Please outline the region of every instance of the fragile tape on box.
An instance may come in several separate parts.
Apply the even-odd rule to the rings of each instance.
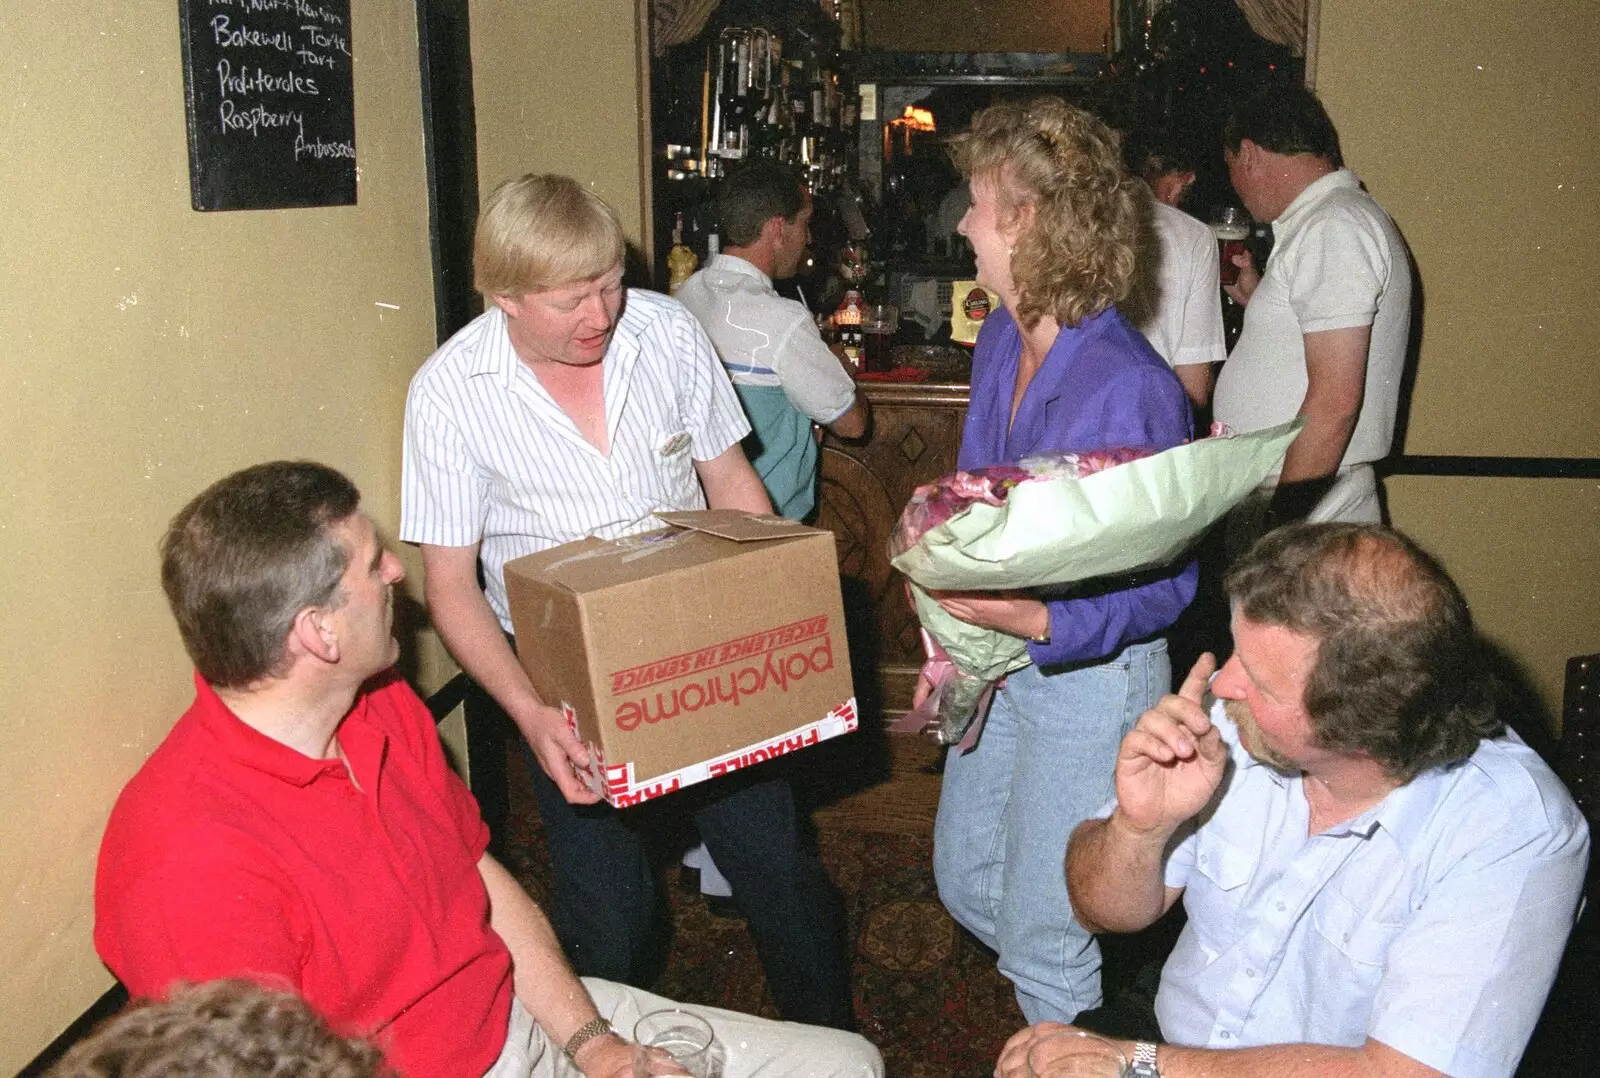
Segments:
[[[635,776],[634,762],[606,763],[601,745],[589,741],[590,765],[576,770],[588,788],[616,807],[626,807],[657,798],[694,784],[776,758],[831,738],[855,731],[859,724],[856,701],[852,696],[819,720],[771,738],[765,738],[714,758],[659,775],[644,777]],[[577,733],[576,711],[563,702],[562,710],[570,729]]]

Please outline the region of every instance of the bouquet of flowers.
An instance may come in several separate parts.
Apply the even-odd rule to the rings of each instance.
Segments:
[[[1273,472],[1301,428],[1298,420],[1259,432],[1213,436],[1157,453],[1136,449],[1044,454],[1010,465],[948,475],[915,491],[890,541],[891,564],[907,576],[931,659],[923,674],[935,685],[935,694],[908,720],[925,725],[936,719],[936,733],[946,744],[961,741],[993,683],[1030,662],[1025,639],[966,623],[950,615],[927,592],[931,589],[974,591],[1056,588],[1110,575],[1151,570],[1174,562],[1214,523]]]

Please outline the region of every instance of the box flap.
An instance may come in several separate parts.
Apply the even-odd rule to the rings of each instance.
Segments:
[[[704,510],[656,513],[657,518],[674,526],[706,533],[737,542],[750,542],[813,534],[816,529],[779,516],[757,515],[738,510]]]

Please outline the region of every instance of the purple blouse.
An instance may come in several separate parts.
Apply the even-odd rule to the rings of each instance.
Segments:
[[[1166,363],[1114,307],[1083,320],[1078,328],[1063,328],[1028,387],[1008,431],[1008,419],[1016,382],[1021,346],[1021,335],[1010,312],[998,307],[985,321],[975,347],[969,405],[958,462],[962,470],[1016,462],[1030,455],[1050,450],[1077,451],[1124,447],[1172,448],[1192,437],[1192,419],[1185,391]],[[1076,589],[1075,597],[1049,601],[1050,643],[1029,645],[1030,657],[1041,667],[1113,656],[1128,644],[1167,629],[1194,598],[1198,568],[1193,560],[1167,571],[1140,577],[1139,584],[1117,590]]]

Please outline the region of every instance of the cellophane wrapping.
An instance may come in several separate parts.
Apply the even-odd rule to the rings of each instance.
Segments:
[[[890,540],[890,563],[908,577],[919,620],[966,679],[967,690],[995,681],[1030,662],[1025,639],[970,624],[951,616],[928,594],[929,590],[978,591],[1063,588],[1099,578],[1158,569],[1184,556],[1204,532],[1276,470],[1303,423],[1297,420],[1257,432],[1215,435],[1150,455],[1137,449],[1045,454],[995,468],[951,473],[915,492]],[[982,691],[957,691],[941,710],[940,736],[946,740],[963,720],[955,711],[970,696],[974,705]]]

